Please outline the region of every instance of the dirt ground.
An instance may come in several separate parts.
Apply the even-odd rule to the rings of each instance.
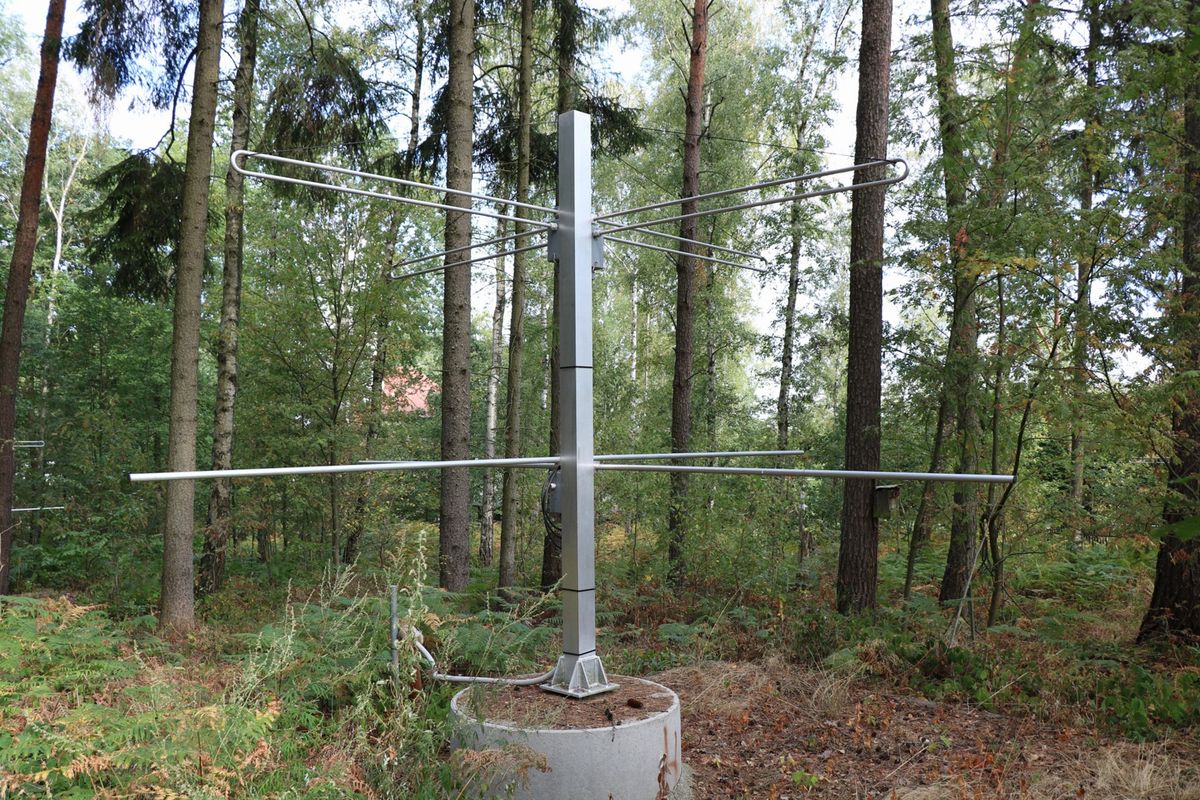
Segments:
[[[834,673],[806,673],[782,662],[754,663],[715,662],[672,670],[651,677],[677,691],[681,697],[684,759],[694,772],[694,798],[788,798],[815,797],[896,800],[1056,799],[1103,798],[1110,800],[1200,800],[1200,749],[1194,741],[1149,746],[1102,740],[1087,731],[991,713],[966,704],[948,704],[878,692]]]

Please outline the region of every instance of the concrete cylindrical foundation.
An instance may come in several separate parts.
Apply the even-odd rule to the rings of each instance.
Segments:
[[[523,777],[515,774],[492,774],[482,777],[490,796],[529,800],[648,800],[667,797],[682,775],[680,708],[678,696],[668,688],[644,679],[612,676],[613,681],[624,686],[637,681],[641,689],[669,696],[669,708],[635,719],[624,719],[603,727],[574,728],[525,726],[504,720],[476,719],[469,709],[469,688],[455,695],[451,705],[456,748],[468,750],[475,763],[504,764],[505,758],[488,758],[486,754],[526,749],[545,758],[543,769],[522,767]],[[561,703],[579,703],[584,701],[563,697]]]

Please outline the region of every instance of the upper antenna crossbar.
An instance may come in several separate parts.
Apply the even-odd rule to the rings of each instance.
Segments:
[[[309,180],[246,169],[237,162],[238,156],[253,157],[363,178],[373,179],[413,186],[443,193],[459,195],[506,205],[516,205],[516,201],[427,184],[381,175],[243,150],[239,150],[230,155],[230,163],[233,169],[248,177],[339,192],[348,194],[392,201],[422,207],[459,212],[499,220],[518,222],[549,229],[556,227],[554,222],[524,218],[501,213],[422,200],[389,193]],[[543,213],[555,213],[552,209],[521,204]]]
[[[397,275],[389,273],[387,277],[392,280],[402,280],[427,274],[445,271],[446,269],[509,256],[534,250],[545,248],[548,244],[544,241],[504,251],[479,256],[468,259],[453,261],[438,266]],[[521,234],[525,236],[534,234]]]
[[[646,221],[618,225],[604,220],[603,224],[616,226],[594,232],[594,236],[601,237],[625,231],[641,230],[647,227],[718,214],[744,210],[762,206],[818,197],[877,186],[887,186],[903,181],[908,175],[908,164],[902,159],[888,159],[880,162],[870,162],[840,170],[862,169],[883,164],[899,164],[903,166],[903,172],[897,176],[847,185],[828,187],[798,194],[769,198],[728,206],[662,217]],[[732,190],[725,190],[726,194],[749,191],[758,186],[756,185]],[[799,178],[789,178],[784,183],[795,182]],[[670,201],[669,205],[676,205],[683,201]],[[704,195],[696,195],[685,199],[692,200]],[[613,212],[622,215],[632,212]]]
[[[15,440],[13,443],[13,449],[27,449],[31,448],[35,449],[44,448],[46,443],[42,440]]]
[[[363,462],[352,464],[270,468],[258,468],[142,473],[131,473],[128,478],[132,482],[218,479],[252,477],[266,477],[300,475],[353,473],[377,471],[424,470],[447,468],[512,466],[517,467],[544,467],[559,463],[558,457],[542,457],[451,460],[441,461],[415,461]]]
[[[704,255],[637,241],[626,239],[620,237],[603,235],[602,240],[674,255],[681,255],[699,260],[716,264],[728,265],[758,273],[766,273],[768,270],[716,257]]]
[[[989,483],[1014,483],[1014,475],[907,472],[847,470],[703,466],[652,464],[597,463],[594,469],[601,470],[646,472],[675,472],[792,477],[808,477],[856,480],[910,480]]]
[[[596,215],[593,220],[608,225],[615,225],[620,223],[607,222],[612,218],[626,216],[647,211],[676,206],[686,202],[695,202],[767,188],[817,179],[873,167],[890,165],[902,161],[901,159],[881,159],[872,161],[810,173],[786,177],[758,183],[667,200],[632,208],[608,212]]]

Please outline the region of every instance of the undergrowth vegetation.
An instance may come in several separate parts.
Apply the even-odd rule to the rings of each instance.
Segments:
[[[154,618],[127,606],[106,607],[83,596],[4,598],[0,615],[0,796],[87,797],[470,797],[481,783],[471,770],[496,769],[495,761],[450,759],[449,686],[434,683],[402,633],[393,669],[388,638],[387,583],[400,585],[400,631],[419,629],[444,670],[470,674],[514,674],[545,670],[557,655],[561,608],[553,597],[531,592],[499,596],[482,588],[455,595],[426,587],[424,529],[402,529],[380,563],[304,577],[289,585],[245,562],[223,589],[203,599],[207,625],[186,639],[164,640],[153,634]],[[714,662],[783,664],[803,679],[811,712],[837,720],[861,689],[892,691],[1004,714],[1037,717],[1118,741],[1193,740],[1200,727],[1200,647],[1130,648],[1145,591],[1145,549],[1084,543],[1023,568],[1002,621],[987,631],[968,605],[943,607],[931,595],[933,563],[919,563],[914,596],[902,602],[903,560],[887,552],[881,565],[881,591],[890,601],[873,614],[847,618],[831,612],[833,551],[820,547],[798,569],[737,575],[695,575],[685,592],[670,591],[656,575],[618,558],[602,561],[600,642],[610,673],[649,675]]]

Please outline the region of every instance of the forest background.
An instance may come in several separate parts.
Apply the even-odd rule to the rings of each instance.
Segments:
[[[561,572],[541,471],[449,471],[197,483],[193,489],[129,484],[128,473],[187,468],[540,454],[557,451],[553,270],[540,249],[393,281],[437,251],[521,233],[524,226],[301,189],[277,189],[227,170],[231,150],[250,148],[553,206],[556,114],[585,109],[596,120],[596,208],[638,205],[860,162],[865,102],[888,109],[873,157],[907,158],[911,176],[869,215],[880,231],[874,255],[845,194],[702,218],[700,225],[664,230],[706,243],[681,255],[610,245],[595,277],[597,453],[801,449],[747,465],[1017,474],[1006,488],[906,482],[888,516],[871,514],[871,496],[829,479],[602,475],[597,479],[601,644],[610,669],[640,674],[730,661],[806,677],[837,699],[821,706],[819,723],[862,714],[862,686],[910,693],[1079,731],[1092,743],[1153,740],[1167,744],[1114,758],[1160,777],[1161,796],[1183,797],[1200,722],[1200,12],[1190,4],[637,0],[611,9],[571,2],[116,1],[67,4],[35,237],[28,248],[28,306],[13,339],[7,301],[0,383],[19,358],[9,422],[0,407],[0,493],[12,492],[4,514],[1,787],[11,793],[138,792],[157,784],[188,794],[446,795],[468,792],[480,776],[444,755],[446,693],[409,691],[420,664],[405,651],[402,676],[388,676],[385,586],[399,584],[406,614],[460,671],[510,672],[543,664],[554,654]],[[19,1],[0,14],[0,240],[7,265],[21,258],[22,168],[36,138],[45,3]],[[818,757],[827,748],[811,736],[760,777],[729,755],[693,762],[712,794],[820,791],[843,797],[867,771]],[[870,792],[941,783],[1058,796],[1044,773],[995,773],[997,758],[956,768],[952,743],[875,774]],[[870,395],[854,352],[880,366],[877,423],[851,425],[847,401]],[[855,301],[854,277],[878,272],[878,309]],[[883,36],[882,72],[868,70],[866,39]],[[1102,769],[1089,761],[1078,783],[1103,790]],[[693,257],[718,257],[766,268],[764,275]]]

